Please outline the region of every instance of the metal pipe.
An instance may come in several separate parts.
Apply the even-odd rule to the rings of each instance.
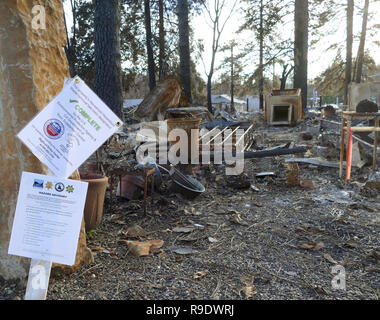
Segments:
[[[352,144],[353,140],[352,129],[350,128],[346,128],[349,133],[349,138],[347,148],[347,155],[346,174],[346,181],[350,180],[351,176],[352,160]]]
[[[244,159],[259,158],[271,157],[275,156],[284,155],[303,153],[304,153],[308,150],[304,147],[296,147],[291,149],[287,148],[279,148],[271,150],[267,150],[252,152],[244,152]],[[214,161],[214,154],[210,152],[210,161]],[[232,157],[236,157],[236,152],[232,152]],[[224,160],[224,153],[222,153],[223,158]]]

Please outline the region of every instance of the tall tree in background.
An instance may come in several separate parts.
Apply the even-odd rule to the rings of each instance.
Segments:
[[[294,67],[294,88],[300,88],[302,92],[302,98],[303,110],[306,111],[307,101],[307,87],[308,65],[308,39],[309,19],[308,0],[295,0],[295,33],[294,54],[294,58],[295,62]]]
[[[148,64],[149,86],[150,90],[151,90],[156,86],[155,73],[155,65],[153,53],[152,40],[151,18],[150,9],[150,0],[144,0],[144,12],[145,18],[146,40],[147,56]]]
[[[159,14],[159,80],[163,79],[166,73],[165,60],[165,36],[164,15],[164,5],[163,0],[158,0]]]
[[[92,87],[94,83],[94,7],[92,2],[74,0],[70,0],[70,12],[73,18],[73,22],[70,34],[69,34],[65,19],[65,23],[67,40],[67,44],[64,49],[66,53],[70,69],[70,73],[71,77],[78,75]]]
[[[230,45],[231,53],[231,87],[230,91],[231,99],[231,107],[234,108],[234,54],[233,50],[236,43],[232,41]]]
[[[67,25],[65,13],[64,16],[64,21],[66,33],[67,40],[67,44],[64,48],[68,61],[70,72],[70,76],[73,77],[76,75],[76,70],[75,66],[76,62],[77,34],[77,1],[75,0],[70,0],[71,11],[72,15],[73,23],[72,34],[69,38]]]
[[[354,4],[354,0],[347,0],[347,33],[346,56],[346,65],[345,72],[344,95],[344,104],[347,105],[348,103],[348,88],[351,81],[352,75],[352,57],[353,35],[353,26]]]
[[[360,83],[361,81],[363,65],[364,53],[365,44],[367,28],[368,18],[369,4],[369,0],[365,0],[365,3],[363,11],[363,17],[362,28],[359,47],[358,52],[356,63],[355,79],[354,79],[356,83]]]
[[[203,3],[206,13],[212,25],[212,32],[213,36],[212,41],[211,61],[209,70],[207,73],[207,106],[210,111],[212,111],[212,98],[211,94],[212,90],[212,79],[214,74],[215,62],[216,53],[218,52],[220,44],[220,38],[228,21],[231,17],[238,2],[238,0],[235,0],[231,8],[230,8],[226,18],[222,22],[222,14],[226,7],[226,0],[214,0],[211,8],[209,0],[208,3]]]
[[[317,90],[323,95],[325,103],[336,103],[336,99],[338,96],[342,102],[344,96],[345,74],[345,70],[346,62],[344,57],[343,59],[341,52],[338,52],[333,63],[329,65],[329,67],[322,71],[320,75],[314,79],[314,83]],[[366,51],[364,57],[364,62],[363,64],[367,66],[369,74],[374,74],[380,71],[380,67],[376,66],[376,62],[370,55],[368,51]]]
[[[227,52],[224,58],[215,70],[220,72],[217,83],[214,83],[213,86],[215,93],[220,94],[225,94],[226,92],[230,92],[231,98],[231,104],[233,107],[235,100],[235,96],[246,95],[245,91],[246,87],[242,85],[243,77],[243,72],[245,65],[243,61],[245,57],[245,53],[241,51],[242,52],[237,53],[235,49],[238,45],[238,42],[233,39],[220,48],[220,52]]]
[[[260,0],[259,15],[259,92],[260,106],[260,110],[264,110],[264,69],[263,65],[264,61],[264,26],[263,28],[264,20],[263,22],[264,17],[264,13],[263,0]]]
[[[179,31],[179,45],[180,67],[180,77],[185,94],[187,99],[190,104],[192,103],[191,86],[190,58],[189,33],[189,26],[188,19],[189,9],[187,0],[178,0],[178,4],[177,11],[178,15]]]
[[[283,64],[283,68],[281,77],[280,78],[280,90],[285,90],[286,88],[286,83],[288,78],[290,74],[294,69],[294,66],[288,66],[290,65],[288,64]],[[289,67],[289,70],[288,68]]]
[[[245,50],[248,56],[253,52],[258,55],[258,67],[253,77],[257,79],[260,101],[260,109],[264,109],[264,71],[267,66],[273,64],[278,57],[285,54],[293,44],[290,44],[286,41],[277,41],[281,38],[276,33],[276,27],[281,23],[283,19],[289,12],[289,1],[279,0],[245,0],[246,6],[243,10],[244,18],[244,22],[240,27],[238,33],[244,30],[253,31],[256,42],[252,41],[246,46]],[[258,52],[257,51],[256,47],[259,47]]]
[[[120,0],[94,0],[94,33],[95,55],[95,79],[94,83],[95,91],[100,98],[111,108],[116,115],[121,116],[123,102],[122,95],[121,78],[120,39],[119,35],[120,27]]]

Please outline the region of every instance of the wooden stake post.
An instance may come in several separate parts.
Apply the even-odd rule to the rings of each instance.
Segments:
[[[24,300],[46,300],[47,293],[51,270],[52,262],[33,259],[31,261],[29,273],[27,286],[25,295]]]
[[[78,86],[73,89],[80,91],[82,90],[83,95],[101,110],[103,115],[106,119],[115,125],[111,126],[107,123],[93,110],[80,105],[73,95],[71,91],[64,86],[60,94],[39,113],[18,135],[21,140],[33,153],[38,154],[39,149],[34,149],[35,145],[30,143],[29,139],[31,127],[35,121],[35,127],[41,127],[40,123],[47,123],[44,128],[45,134],[49,137],[53,136],[51,143],[57,140],[56,136],[63,133],[65,127],[64,124],[54,118],[54,114],[57,119],[61,118],[56,112],[57,98],[61,99],[62,104],[68,103],[70,112],[77,112],[77,116],[85,116],[93,122],[84,122],[88,129],[93,131],[96,140],[75,145],[76,151],[69,154],[75,159],[70,159],[70,163],[63,157],[55,159],[54,172],[49,169],[45,169],[46,175],[56,179],[67,179],[68,174],[77,172],[77,168],[85,161],[86,155],[89,156],[99,148],[122,124],[121,120],[113,113],[79,77],[74,77],[74,81],[68,82],[67,86]],[[25,296],[25,300],[46,300],[47,292],[51,270],[52,262],[63,263],[60,261],[45,261],[37,259],[32,259],[30,265],[29,276]],[[49,154],[42,154],[38,159],[45,159],[44,163],[49,163]],[[19,253],[18,249],[12,248],[12,252]],[[70,105],[72,103],[77,103],[76,108]],[[57,143],[56,149],[60,148],[59,141]],[[99,117],[99,123],[93,121]],[[74,144],[68,146],[68,148],[74,148]],[[80,151],[82,157],[77,157]],[[78,246],[77,242],[75,249],[77,252]],[[84,194],[83,203],[84,208],[85,195]],[[19,255],[24,256],[21,251]],[[74,253],[74,243],[72,249]],[[50,130],[45,130],[46,128],[50,128]],[[15,238],[16,244],[18,238]],[[53,123],[55,120],[58,124]],[[65,130],[70,131],[67,127]],[[95,129],[94,123],[97,125]],[[75,210],[79,210],[78,206]]]
[[[50,261],[46,261],[34,259],[31,259],[28,278],[27,286],[25,295],[23,300],[46,300],[47,293],[50,277],[52,262]],[[54,174],[47,168],[47,175],[54,176]]]

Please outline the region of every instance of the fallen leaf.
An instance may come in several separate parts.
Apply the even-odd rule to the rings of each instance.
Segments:
[[[218,240],[212,237],[208,237],[208,239],[210,243],[214,243],[218,242]]]
[[[163,240],[149,240],[151,241],[147,241],[151,244],[151,246],[159,248],[163,246],[164,242]]]
[[[157,253],[161,251],[160,248],[163,246],[164,242],[165,241],[159,240],[153,240],[149,241],[151,243],[150,252],[153,253]]]
[[[118,220],[114,222],[117,224],[122,225],[126,225],[127,223],[121,220]]]
[[[254,201],[252,201],[252,204],[256,206],[257,207],[262,207],[264,206]]]
[[[342,224],[347,224],[345,225],[349,224],[350,224],[350,223],[342,218],[338,218],[336,221]]]
[[[257,293],[253,286],[246,286],[242,288],[242,290],[245,295],[247,299],[251,298]]]
[[[303,227],[299,226],[297,226],[296,229],[297,231],[306,232],[306,231]]]
[[[128,241],[127,244],[128,247],[132,254],[139,257],[144,256],[148,256],[150,252],[150,246],[151,246],[149,242],[132,241]]]
[[[127,229],[127,231],[125,235],[128,237],[136,238],[137,237],[143,237],[147,236],[147,233],[141,226],[137,225],[133,225]]]
[[[112,220],[116,220],[122,217],[122,214],[112,214],[110,217],[111,222]]]
[[[102,247],[102,246],[99,246],[91,248],[92,251],[101,251],[105,249],[105,248]]]
[[[336,264],[334,265],[338,264],[331,256],[331,255],[327,253],[323,255],[325,259],[332,263],[332,264]]]
[[[325,246],[323,242],[321,242],[317,243],[317,244],[314,249],[314,250],[318,250],[324,248]]]
[[[305,243],[298,245],[298,248],[310,250],[318,250],[324,247],[324,246],[323,242],[316,243],[312,243],[308,242],[310,243]]]
[[[159,252],[158,248],[161,248],[164,242],[161,240],[151,240],[143,242],[137,241],[127,241],[127,245],[128,247],[135,256],[148,256],[150,252],[151,253],[154,253]]]
[[[193,278],[196,279],[200,279],[206,276],[209,272],[208,270],[203,270],[205,271],[199,271],[194,274]]]
[[[199,237],[189,236],[191,235],[187,236],[186,236],[178,238],[179,241],[186,242],[191,242],[199,240]]]
[[[324,230],[322,230],[316,227],[305,225],[300,226],[296,227],[297,232],[298,231],[314,233],[320,233]]]
[[[194,249],[190,248],[180,247],[171,246],[166,249],[168,249],[173,252],[177,253],[178,254],[185,255],[198,253],[198,251]]]
[[[301,181],[300,182],[300,186],[304,188],[311,189],[315,189],[315,185],[314,181],[310,180],[303,180]]]
[[[236,215],[232,216],[234,217],[230,217],[229,221],[232,223],[243,225],[247,226],[249,224],[241,218],[240,214]]]
[[[247,299],[251,298],[257,293],[253,285],[254,277],[252,276],[248,278],[244,277],[241,279],[244,285],[241,290],[245,295]]]
[[[356,248],[360,247],[360,244],[352,240],[349,241],[345,243],[344,242],[344,246],[351,248]]]
[[[189,233],[193,231],[194,231],[194,227],[176,227],[172,229],[173,232],[180,233]]]
[[[151,246],[150,249],[150,253],[158,253],[162,251],[160,248],[157,248],[153,246]]]

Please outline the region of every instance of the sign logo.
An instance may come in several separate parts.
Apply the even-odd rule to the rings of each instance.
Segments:
[[[43,188],[44,181],[42,180],[34,179],[33,187],[36,188],[40,188],[44,189]]]
[[[60,192],[64,191],[65,187],[64,184],[59,182],[60,183],[56,183],[55,186],[55,190],[59,192]]]
[[[55,119],[51,119],[47,121],[44,126],[44,131],[47,137],[54,140],[58,139],[63,136],[64,131],[64,127],[63,123],[59,120]]]

